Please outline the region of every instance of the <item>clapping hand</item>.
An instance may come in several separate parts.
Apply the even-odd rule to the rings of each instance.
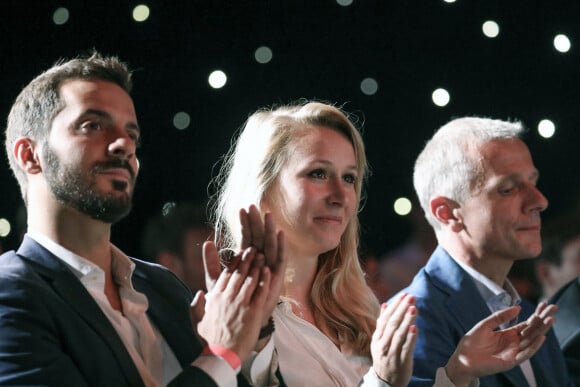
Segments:
[[[505,371],[517,366],[534,355],[544,342],[546,333],[554,321],[553,314],[558,308],[554,305],[548,305],[542,301],[538,306],[535,312],[525,321],[506,329],[500,330],[495,329],[517,317],[521,309],[518,305],[496,312],[473,327],[462,339],[459,343],[456,350],[445,367],[448,377],[457,386],[467,385],[476,378]]]
[[[272,274],[272,278],[265,306],[263,326],[265,326],[279,300],[280,294],[283,284],[286,265],[286,260],[284,257],[284,244],[283,233],[280,231],[277,232],[271,213],[265,213],[263,222],[259,211],[255,205],[251,205],[247,211],[244,209],[240,210],[240,218],[242,237],[241,244],[241,248],[245,249],[251,246],[257,249],[259,259],[265,260],[265,265],[269,267]]]
[[[412,373],[413,363],[413,353],[417,337],[417,329],[414,324],[417,314],[414,297],[404,293],[388,304],[383,304],[371,342],[371,352],[374,369],[378,377],[395,387],[408,385]]]
[[[192,304],[192,319],[199,322],[197,326],[197,333],[210,345],[215,344],[233,350],[243,362],[249,355],[257,342],[271,280],[271,273],[268,267],[256,262],[257,252],[255,248],[247,248],[241,254],[237,254],[216,279],[210,292],[211,296],[206,305],[204,293],[198,292]],[[204,258],[218,259],[212,254],[216,252],[213,242],[206,242],[203,247],[204,253]],[[216,262],[207,262],[206,264],[213,264]]]
[[[207,289],[211,296],[210,305],[216,296],[215,288],[223,276],[230,278],[231,274],[240,271],[236,268],[243,263],[242,267],[249,277],[257,269],[266,270],[267,274],[263,273],[259,276],[268,276],[268,281],[260,279],[261,288],[257,290],[264,299],[260,309],[255,311],[255,315],[260,317],[258,332],[259,328],[267,324],[279,299],[286,265],[283,249],[283,236],[281,231],[277,233],[271,214],[265,214],[263,222],[257,206],[251,205],[248,210],[240,209],[240,219],[242,234],[241,249],[227,265],[221,262],[217,248],[213,242],[206,242],[203,247],[203,257]],[[202,292],[198,292],[192,304],[192,318],[196,323],[205,318],[205,296]],[[256,334],[253,349],[259,351],[267,341],[258,343]],[[203,325],[198,328],[198,333],[207,341],[207,330],[204,334]],[[224,291],[222,282],[218,292]],[[239,285],[232,285],[232,289],[239,288]],[[229,310],[234,309],[238,306],[232,305]]]

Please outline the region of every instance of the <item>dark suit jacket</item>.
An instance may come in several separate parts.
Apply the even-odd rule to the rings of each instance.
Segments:
[[[143,381],[117,333],[89,293],[65,264],[33,240],[26,237],[17,253],[9,252],[0,257],[0,384],[17,385],[84,386],[143,386]],[[133,259],[136,265],[132,283],[136,290],[145,294],[149,301],[148,315],[174,352],[184,370],[170,385],[215,386],[214,382],[206,373],[190,364],[201,353],[202,345],[193,332],[189,311],[192,294],[171,272],[159,266]]]
[[[576,384],[580,386],[580,276],[559,290],[550,301],[558,306],[559,310],[555,314],[556,320],[554,326],[554,330],[557,338],[563,351],[569,371]]]
[[[410,286],[403,291],[416,296],[419,311],[416,323],[419,333],[414,355],[414,368],[410,386],[432,386],[437,368],[445,366],[460,340],[471,328],[481,320],[490,315],[490,311],[477,289],[472,278],[439,246],[434,252],[426,265],[415,277]],[[530,360],[539,387],[544,386],[568,386],[572,385],[566,369],[563,357],[553,332],[550,330],[547,335],[547,339],[540,349]],[[506,372],[480,378],[480,386],[528,386],[520,367],[516,367]],[[533,313],[535,308],[529,302],[523,301],[519,318],[522,322]]]

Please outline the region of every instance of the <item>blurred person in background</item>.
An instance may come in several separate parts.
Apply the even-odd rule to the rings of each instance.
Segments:
[[[164,207],[162,213],[149,220],[145,228],[141,243],[141,249],[144,257],[150,257],[156,262],[166,267],[174,273],[194,292],[198,290],[206,291],[205,277],[202,256],[202,246],[205,241],[212,240],[214,236],[213,229],[208,223],[206,215],[206,206],[202,204],[196,204],[188,202],[182,202]]]
[[[535,261],[535,275],[541,287],[541,291],[540,300],[548,300],[562,287],[580,274],[580,216],[574,212],[570,212],[550,220],[542,228],[542,242],[543,246],[542,251]]]
[[[382,255],[379,259],[379,278],[380,284],[375,283],[375,288],[389,290],[379,295],[379,300],[384,301],[390,298],[402,289],[410,284],[413,278],[424,265],[437,245],[437,241],[432,228],[426,220],[423,211],[418,203],[413,203],[412,210],[406,218],[410,222],[411,231],[408,240],[402,245]]]

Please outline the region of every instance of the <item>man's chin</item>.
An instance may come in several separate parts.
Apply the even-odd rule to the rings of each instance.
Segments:
[[[130,212],[132,208],[132,198],[130,194],[126,192],[114,192],[103,196],[97,195],[93,195],[90,200],[79,203],[77,209],[82,212],[88,215],[92,218],[106,223],[113,224],[125,218]]]
[[[102,209],[98,211],[92,211],[87,214],[92,218],[101,221],[108,224],[113,224],[119,222],[129,214],[131,210],[130,204],[128,207],[118,208],[110,208]]]
[[[520,255],[521,255],[521,259],[531,259],[535,258],[540,255],[541,251],[542,251],[541,244],[532,244],[525,246],[525,247]]]

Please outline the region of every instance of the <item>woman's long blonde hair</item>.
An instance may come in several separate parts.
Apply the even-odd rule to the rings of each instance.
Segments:
[[[355,184],[357,214],[362,194],[363,182],[368,170],[364,146],[360,133],[342,110],[336,107],[318,102],[308,102],[259,111],[250,116],[225,158],[219,174],[214,181],[218,191],[214,198],[213,211],[218,247],[226,249],[236,249],[240,244],[241,233],[239,221],[239,210],[255,203],[259,208],[288,158],[296,139],[302,131],[317,126],[327,127],[342,133],[353,145],[359,178]],[[379,311],[379,304],[371,289],[367,286],[358,256],[359,222],[355,214],[348,224],[338,246],[319,257],[318,268],[311,292],[311,297],[316,323],[324,331],[333,331],[358,354],[370,356],[370,343]]]

